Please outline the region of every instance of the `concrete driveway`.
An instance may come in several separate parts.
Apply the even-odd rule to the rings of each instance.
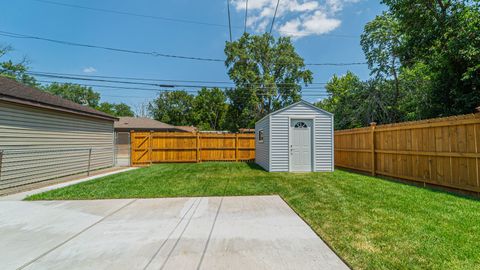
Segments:
[[[0,201],[0,269],[166,269],[349,269],[309,227],[289,207],[279,196],[253,196],[246,197],[171,198],[159,199],[25,202],[21,201]]]

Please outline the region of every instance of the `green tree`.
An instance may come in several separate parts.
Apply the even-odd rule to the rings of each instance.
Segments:
[[[15,63],[11,60],[7,60],[0,63],[0,76],[4,76],[18,81],[24,84],[31,86],[37,87],[38,85],[34,77],[31,76],[26,73],[28,71],[27,62],[28,62],[26,58],[23,58],[21,62]],[[13,50],[11,46],[4,46],[0,48],[0,58],[1,58]]]
[[[114,108],[115,112],[114,116],[120,117],[125,116],[133,117],[134,115],[134,113],[130,106],[122,102],[123,103],[120,103],[114,104]]]
[[[165,91],[160,94],[154,101],[149,104],[149,111],[152,116],[156,120],[167,123],[173,125],[191,125],[195,122],[193,112],[193,103],[194,99],[193,95],[189,94],[185,91]]]
[[[399,79],[402,86],[402,97],[398,109],[402,117],[401,121],[409,121],[423,119],[431,117],[431,113],[436,105],[432,103],[434,99],[430,98],[434,95],[434,89],[432,85],[432,72],[428,65],[422,62],[419,62],[410,67],[402,67]]]
[[[229,115],[233,117],[241,117],[245,119],[231,119],[234,123],[232,128],[245,127],[251,127],[256,120],[273,111],[300,100],[301,96],[301,84],[310,84],[313,79],[312,72],[305,68],[304,60],[297,54],[290,38],[286,37],[275,38],[267,33],[260,35],[252,35],[245,33],[239,40],[226,43],[225,51],[226,57],[226,64],[229,76],[236,85],[235,89],[228,90],[227,95],[231,101]]]
[[[367,126],[372,122],[376,122],[382,124],[394,122],[392,111],[395,90],[391,82],[383,79],[373,78],[365,82],[361,81],[359,77],[352,72],[348,72],[340,77],[334,75],[332,79],[326,84],[326,90],[331,96],[318,102],[315,105],[335,114],[334,123],[334,129],[341,129],[356,128],[358,127]]]
[[[340,77],[334,75],[326,85],[326,90],[330,97],[324,99],[319,102],[315,103],[315,105],[330,112],[334,113],[335,116],[334,121],[334,129],[342,129],[360,127],[363,123],[358,118],[357,112],[358,102],[351,102],[358,98],[358,94],[363,85],[359,77],[352,72],[348,71],[346,74]]]
[[[94,108],[98,107],[100,99],[100,94],[96,92],[90,87],[82,86],[77,84],[65,83],[57,83],[55,82],[43,87],[42,86],[42,90],[69,100],[82,105],[87,106]]]
[[[123,103],[115,103],[103,102],[99,104],[99,105],[96,109],[111,115],[113,116],[120,117],[128,116],[133,117],[134,113],[131,108],[127,104]]]
[[[433,117],[453,114],[470,113],[480,102],[480,2],[475,0],[431,0],[427,1],[407,0],[382,0],[389,8],[389,12],[397,19],[404,38],[400,52],[400,58],[404,68],[414,68],[419,63],[423,63],[428,66],[431,89],[428,97],[430,109],[426,117]]]
[[[392,103],[392,110],[390,110],[392,120],[395,121],[399,120],[400,116],[398,110],[398,106],[401,93],[401,88],[399,78],[400,61],[399,56],[402,43],[401,36],[401,32],[398,21],[390,14],[385,11],[382,15],[378,16],[372,21],[366,24],[364,28],[364,32],[361,36],[361,45],[365,55],[371,74],[375,76],[377,80],[392,80],[394,89],[394,93]]]
[[[224,123],[227,110],[226,95],[223,91],[218,88],[206,89],[208,88],[202,88],[195,97],[193,105],[193,111],[195,115],[195,123],[200,129],[205,130],[222,130],[224,127]]]

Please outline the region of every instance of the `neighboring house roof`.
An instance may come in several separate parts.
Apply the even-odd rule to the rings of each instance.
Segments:
[[[175,126],[175,129],[186,132],[196,133],[198,131],[196,127],[192,126]]]
[[[115,129],[119,129],[142,130],[156,130],[160,129],[163,130],[167,129],[168,130],[172,130],[176,128],[172,125],[167,124],[162,122],[147,118],[133,117],[121,117],[120,116],[119,121],[115,122],[114,127]]]
[[[269,115],[274,115],[281,112],[289,109],[299,104],[303,104],[312,108],[316,110],[327,114],[331,116],[333,116],[333,113],[326,111],[306,101],[302,100],[299,101],[283,108],[275,111],[265,116],[259,120],[257,122],[261,121],[267,117],[271,116]]]
[[[117,118],[103,112],[76,103],[34,88],[20,83],[8,78],[0,76],[0,100],[35,107],[59,111],[87,116],[110,120],[117,120]]]

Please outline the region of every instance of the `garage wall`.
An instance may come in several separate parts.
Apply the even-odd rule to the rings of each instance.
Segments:
[[[113,121],[81,116],[44,109],[39,109],[0,101],[0,149],[3,153],[0,175],[0,190],[3,189],[78,173],[86,171],[91,149],[90,169],[96,169],[114,166],[114,144]]]
[[[298,103],[292,107],[271,115],[271,126],[270,131],[272,132],[270,145],[271,149],[270,167],[270,171],[283,172],[289,171],[289,116],[315,116],[315,132],[314,136],[315,144],[315,171],[333,171],[333,131],[332,127],[333,121],[333,115],[320,111],[305,103]]]
[[[270,121],[269,117],[265,117],[265,118],[259,121],[255,125],[255,162],[263,168],[269,172],[269,155],[270,133],[270,129],[269,127]],[[263,130],[264,134],[264,138],[263,142],[259,142],[258,135],[260,130]]]

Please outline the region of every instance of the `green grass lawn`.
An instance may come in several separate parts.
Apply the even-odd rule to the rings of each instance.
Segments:
[[[131,198],[142,198],[188,196],[251,195],[279,194],[301,217],[305,219],[318,234],[354,269],[480,269],[480,202],[453,195],[339,170],[332,173],[306,173],[302,174],[282,173],[267,173],[255,165],[242,163],[201,163],[199,164],[162,164],[110,176],[32,196],[27,200]]]

